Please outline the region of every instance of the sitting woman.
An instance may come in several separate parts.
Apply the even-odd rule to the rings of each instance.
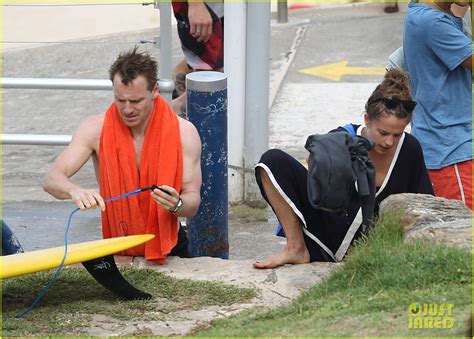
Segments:
[[[287,239],[287,245],[281,252],[263,261],[256,261],[253,266],[260,269],[272,268],[287,264],[297,264],[318,261],[341,261],[352,241],[361,235],[359,215],[360,206],[355,200],[351,203],[346,213],[333,213],[311,207],[307,192],[307,169],[297,160],[280,150],[272,149],[263,154],[255,169],[256,179],[263,197],[270,204],[280,223]],[[404,131],[411,120],[416,103],[412,100],[407,75],[399,70],[395,69],[387,72],[382,83],[377,86],[365,105],[364,125],[346,125],[333,131],[352,131],[375,142],[375,147],[368,153],[376,171],[376,193],[374,214],[378,215],[378,207],[381,201],[391,194],[402,193],[416,193],[433,194],[433,189],[426,169],[420,144],[414,137]]]

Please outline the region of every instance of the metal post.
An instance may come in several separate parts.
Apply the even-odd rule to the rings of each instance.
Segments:
[[[269,124],[269,70],[270,30],[270,21],[271,11],[270,2],[248,2],[247,13],[247,42],[246,91],[245,141],[245,168],[253,168],[258,161],[260,157],[268,148]],[[245,187],[245,200],[260,200],[261,198],[253,173],[247,173]]]
[[[244,168],[244,147],[245,125],[245,93],[246,39],[242,38],[246,36],[246,11],[247,3],[244,1],[225,1],[224,6],[225,12],[224,17],[233,19],[226,21],[224,33],[224,41],[230,41],[233,43],[224,43],[224,57],[225,73],[228,79],[228,159],[229,167],[228,171],[229,189],[229,201],[234,202],[243,200],[244,196],[244,171],[240,169]]]
[[[190,243],[189,248],[192,256],[208,256],[228,259],[228,194],[227,171],[227,79],[224,73],[209,71],[189,73],[186,77],[187,101],[187,114],[189,119],[196,127],[199,133],[202,144],[201,167],[202,171],[201,202],[197,215],[188,221],[188,234]]]
[[[277,20],[278,23],[287,23],[288,21],[288,8],[287,1],[285,0],[278,0],[277,15],[278,15]]]
[[[159,60],[159,78],[168,82],[172,82],[173,89],[169,92],[165,92],[161,91],[163,98],[169,103],[171,103],[172,96],[171,94],[174,87],[174,82],[171,80],[172,78],[171,72],[172,68],[172,50],[171,27],[171,1],[163,1],[159,2],[160,16],[160,37]],[[156,3],[155,7],[159,5]]]

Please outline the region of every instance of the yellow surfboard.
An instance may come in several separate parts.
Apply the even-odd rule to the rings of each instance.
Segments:
[[[0,279],[4,279],[45,270],[59,267],[64,255],[64,246],[58,247],[5,256],[2,256],[2,263],[0,273]],[[64,265],[74,264],[98,258],[134,247],[154,238],[155,236],[151,234],[143,234],[124,237],[111,238],[68,245],[68,252]]]

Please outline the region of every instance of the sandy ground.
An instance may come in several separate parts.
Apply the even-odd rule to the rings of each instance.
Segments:
[[[21,48],[28,48],[40,46],[54,42],[75,40],[93,37],[124,33],[134,31],[159,28],[160,22],[159,10],[155,9],[153,5],[144,6],[139,2],[134,3],[130,2],[120,4],[86,3],[73,5],[72,1],[63,3],[59,2],[38,2],[26,4],[20,4],[16,2],[4,2],[2,9],[3,51]]]

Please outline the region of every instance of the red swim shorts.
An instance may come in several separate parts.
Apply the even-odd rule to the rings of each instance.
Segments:
[[[434,191],[436,196],[443,197],[449,199],[454,199],[463,201],[472,210],[472,169],[473,161],[469,160],[463,162],[451,165],[440,169],[428,171],[433,185]]]

